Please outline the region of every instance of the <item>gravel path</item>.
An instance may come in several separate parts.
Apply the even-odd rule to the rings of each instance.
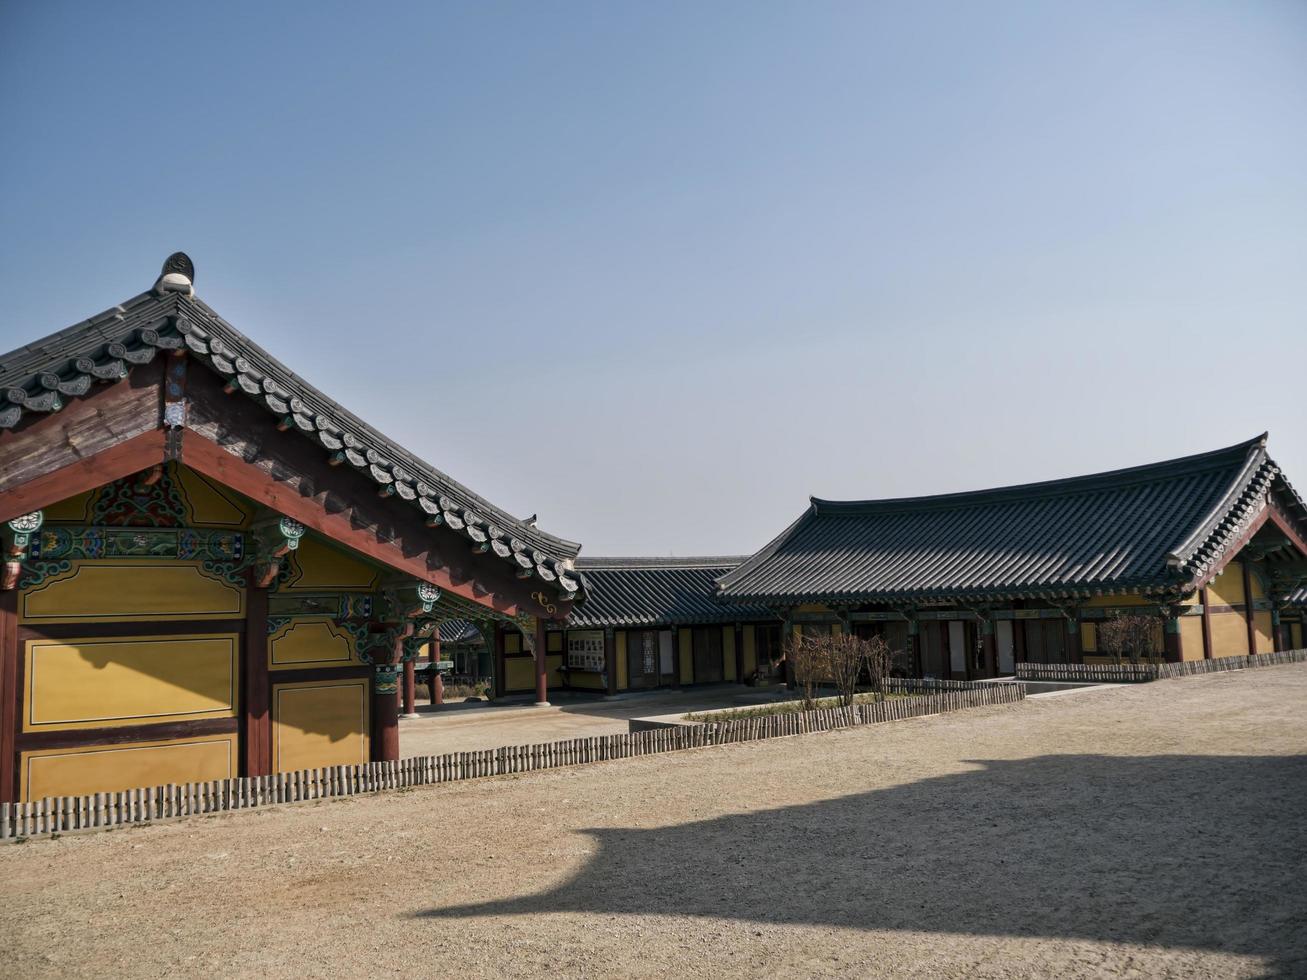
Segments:
[[[1307,808],[1307,670],[1306,664],[1155,683],[853,730],[238,815],[0,847],[6,894],[0,914],[6,976],[204,975],[289,977],[623,975],[693,977],[737,975],[973,977],[1086,976],[1189,977],[1307,975]]]

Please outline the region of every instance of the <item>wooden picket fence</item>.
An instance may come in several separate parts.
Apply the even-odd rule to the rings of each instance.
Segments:
[[[1212,659],[1155,664],[1063,664],[1017,663],[1015,675],[1017,680],[1122,683],[1142,682],[1245,669],[1307,662],[1307,648],[1246,656],[1235,656]]]
[[[947,681],[894,681],[890,692],[917,694],[868,704],[700,724],[686,724],[652,730],[344,766],[337,766],[256,777],[241,777],[180,785],[166,785],[79,796],[49,797],[30,802],[0,804],[0,842],[81,831],[103,830],[195,816],[328,799],[500,775],[527,772],[690,749],[826,731],[988,705],[1012,704],[1025,698],[1022,684],[976,684]]]

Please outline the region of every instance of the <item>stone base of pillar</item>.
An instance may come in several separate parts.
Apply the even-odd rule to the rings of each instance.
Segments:
[[[417,719],[422,716],[418,713],[406,713],[398,715],[401,720],[406,720]]]
[[[544,701],[535,701],[533,706],[540,707],[546,707],[551,706],[551,702],[546,700]]]

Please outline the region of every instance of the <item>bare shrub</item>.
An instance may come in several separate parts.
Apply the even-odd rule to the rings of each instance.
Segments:
[[[882,637],[864,638],[845,633],[791,638],[787,649],[793,668],[795,681],[801,692],[805,710],[815,705],[819,688],[824,684],[835,687],[839,704],[851,707],[860,684],[865,683],[883,700],[884,695],[884,681],[891,673],[894,660],[893,651]]]
[[[1098,648],[1117,663],[1122,663],[1128,660],[1134,662],[1146,662],[1160,656],[1160,645],[1158,639],[1160,621],[1155,617],[1136,614],[1119,614],[1097,625]]]

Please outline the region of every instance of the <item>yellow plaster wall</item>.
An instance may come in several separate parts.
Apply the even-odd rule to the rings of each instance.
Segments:
[[[734,626],[723,626],[722,650],[723,662],[723,680],[728,681],[736,681],[735,634]]]
[[[136,742],[107,746],[90,746],[23,752],[20,764],[22,798],[30,801],[48,796],[79,796],[102,792],[231,778],[236,775],[237,736],[233,733],[169,740]]]
[[[546,634],[547,638],[547,652],[552,653],[564,653],[564,635],[560,632],[551,632]]]
[[[348,765],[367,762],[369,757],[369,684],[364,678],[274,685],[272,691],[272,734],[274,771],[281,772],[335,765]]]
[[[100,559],[74,562],[66,571],[22,592],[19,603],[20,620],[33,623],[88,622],[111,622],[149,619],[175,621],[238,618],[244,617],[244,590],[204,570],[199,562],[182,561],[154,562],[135,560]]]
[[[615,636],[615,648],[617,663],[617,688],[624,690],[630,687],[628,654],[627,647],[627,635],[625,631],[618,631]]]
[[[1270,611],[1255,611],[1253,620],[1255,632],[1255,644],[1257,653],[1274,652],[1274,644],[1272,615]]]
[[[23,731],[119,726],[234,716],[237,692],[239,636],[228,635],[145,637],[106,637],[90,639],[39,639],[26,641]]]
[[[1238,561],[1232,561],[1207,585],[1210,605],[1236,605],[1244,602],[1244,596],[1242,564]]]
[[[66,499],[43,509],[44,521],[49,522],[68,522],[82,524],[88,524],[91,519],[91,505],[95,495],[99,491],[91,490]]]
[[[535,690],[535,662],[533,657],[513,657],[505,660],[505,683],[507,691],[520,691]]]
[[[686,628],[678,630],[679,676],[681,684],[688,684],[693,682],[693,634],[691,629]]]
[[[742,664],[745,677],[750,677],[757,668],[756,639],[755,626],[745,625],[742,630],[742,637],[743,651]]]
[[[594,690],[605,690],[605,685],[601,674],[589,671],[573,671],[571,675],[571,687]]]
[[[275,670],[294,668],[337,667],[361,663],[357,655],[355,640],[348,632],[337,625],[331,617],[317,617],[296,619],[278,628],[269,638],[269,668]]]
[[[247,526],[254,512],[253,506],[238,494],[185,466],[177,465],[172,472],[184,507],[187,523],[192,526],[209,527],[242,528]]]
[[[371,591],[380,584],[381,569],[331,546],[311,535],[305,535],[300,541],[297,549],[290,553],[290,573],[285,583],[279,586],[279,591]]]
[[[564,663],[565,658],[563,654],[551,654],[546,651],[546,681],[548,686],[553,687],[563,685],[561,669]],[[534,688],[534,679],[531,684]]]
[[[1181,654],[1183,660],[1204,660],[1204,650],[1202,620],[1201,616],[1190,615],[1179,618],[1181,643]]]
[[[1290,626],[1291,649],[1299,649],[1303,648],[1303,641],[1304,633],[1302,623],[1292,623]]]
[[[523,653],[522,635],[518,632],[514,631],[504,633],[504,652],[508,655],[515,655]]]
[[[1246,620],[1239,611],[1211,614],[1212,655],[1214,659],[1231,656],[1245,656],[1248,652],[1248,640]]]
[[[1080,624],[1081,642],[1082,652],[1089,653],[1097,652],[1097,627],[1096,623],[1090,622],[1083,622]]]

